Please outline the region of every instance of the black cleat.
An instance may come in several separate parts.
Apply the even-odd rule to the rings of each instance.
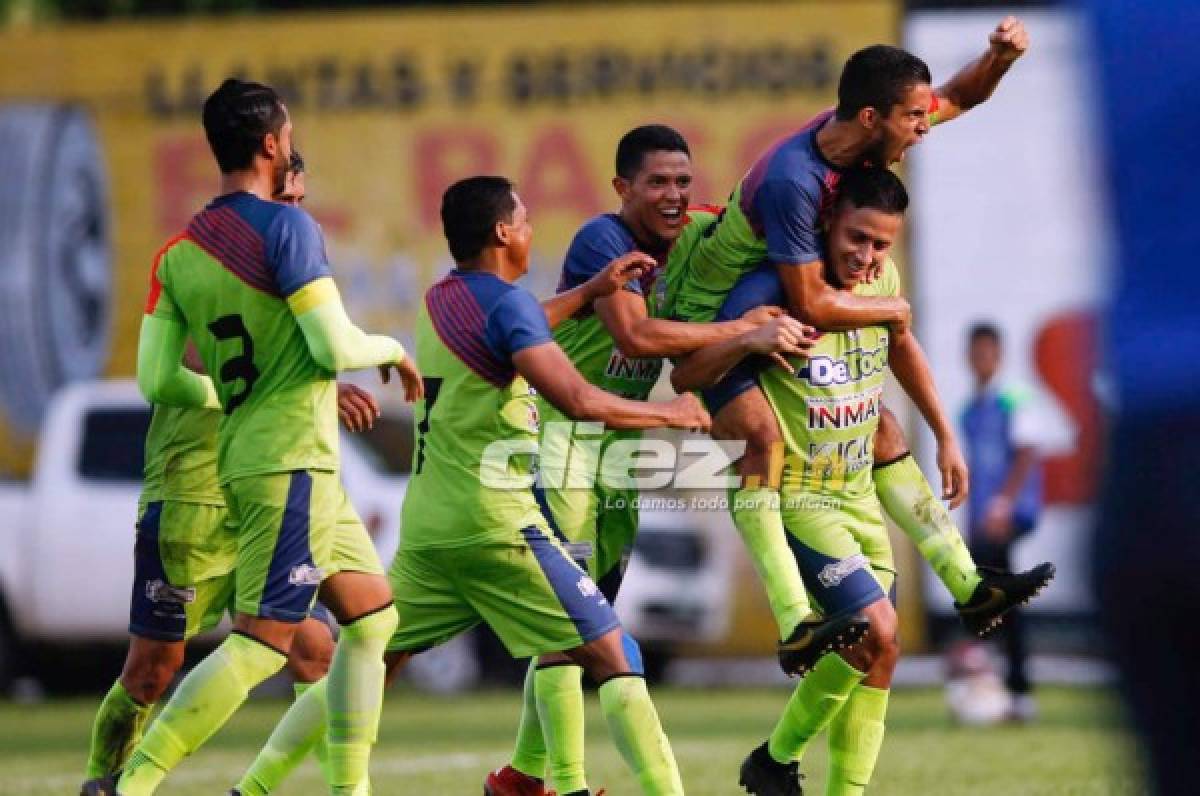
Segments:
[[[802,784],[803,775],[799,773],[797,761],[784,764],[776,762],[769,754],[766,741],[745,758],[740,770],[739,783],[748,793],[757,796],[802,796],[803,792]]]
[[[80,796],[117,796],[117,778],[113,775],[103,777],[94,779],[85,782],[81,787]]]
[[[788,639],[777,643],[777,656],[782,670],[789,676],[802,676],[812,669],[820,658],[829,652],[846,648],[858,643],[863,639],[870,625],[861,614],[829,618],[806,618],[799,623]]]
[[[983,579],[965,604],[955,603],[955,607],[969,632],[981,638],[986,638],[1001,624],[1006,613],[1019,605],[1025,604],[1042,591],[1055,575],[1055,566],[1049,562],[1045,562],[1025,572],[1011,573],[988,567],[978,567],[977,571]]]

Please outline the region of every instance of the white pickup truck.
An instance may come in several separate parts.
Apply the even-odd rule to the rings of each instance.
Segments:
[[[122,641],[126,636],[132,572],[135,513],[142,475],[143,445],[151,410],[131,380],[75,383],[56,392],[42,426],[32,478],[27,482],[0,481],[0,687],[11,673],[17,647],[22,643],[57,644]],[[411,452],[411,422],[397,419],[377,424],[370,437],[342,434],[342,479],[384,560],[389,561],[398,541],[399,511],[407,479],[401,467],[387,467],[370,444],[384,441],[383,452],[395,462],[406,462]]]

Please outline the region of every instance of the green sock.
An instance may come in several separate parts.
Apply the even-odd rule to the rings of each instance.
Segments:
[[[796,688],[769,739],[768,750],[772,758],[778,762],[785,763],[800,759],[811,739],[827,726],[865,675],[853,667],[837,654],[830,654],[822,657]]]
[[[872,474],[877,494],[887,514],[916,546],[957,602],[965,604],[980,582],[976,567],[959,531],[910,454],[898,460],[875,469]]]
[[[889,690],[860,685],[850,693],[843,708],[831,722],[829,738],[830,764],[826,796],[862,796],[872,776],[884,737]]]
[[[324,770],[326,719],[326,679],[313,684],[295,683],[296,699],[272,732],[264,747],[236,786],[243,796],[265,796],[275,791],[286,777],[311,751],[315,750]]]
[[[600,701],[607,724],[620,753],[639,781],[643,794],[650,796],[683,796],[683,787],[674,757],[642,677],[631,675],[612,677],[599,688]]]
[[[386,672],[383,657],[387,643],[397,626],[398,616],[393,605],[343,626],[327,679],[328,725],[328,780],[333,795],[370,793],[368,766],[371,747],[376,738],[382,703]]]
[[[89,780],[107,776],[120,770],[138,742],[152,711],[153,705],[143,705],[134,700],[118,679],[109,691],[98,709],[92,730],[90,751],[84,778]]]
[[[781,640],[788,638],[799,622],[813,611],[794,557],[788,542],[779,507],[779,491],[768,488],[730,490],[730,504],[733,521],[749,553],[755,568],[766,590],[771,609],[779,628]]]
[[[118,786],[121,796],[142,796],[153,793],[167,773],[185,757],[199,748],[241,705],[252,688],[282,668],[286,660],[279,652],[247,636],[233,632],[220,646],[189,673],[129,759]]]
[[[549,779],[560,793],[567,794],[582,790],[588,791],[584,769],[585,747],[585,717],[581,667],[573,665],[555,665],[538,669],[535,676],[535,688],[538,716],[541,722],[549,764]]]
[[[513,768],[529,776],[541,779],[545,776],[546,758],[546,746],[539,716],[535,686],[535,678],[537,670],[537,660],[535,656],[530,661],[523,687],[523,705],[516,743],[510,763]]]

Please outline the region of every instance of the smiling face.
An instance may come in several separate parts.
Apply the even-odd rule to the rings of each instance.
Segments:
[[[863,281],[872,266],[881,266],[888,255],[901,229],[904,216],[869,207],[857,208],[847,202],[841,202],[836,210],[827,234],[826,244],[828,263],[835,283],[846,290]]]
[[[867,157],[877,165],[886,166],[902,161],[908,149],[917,144],[930,129],[929,111],[933,98],[932,87],[926,83],[914,83],[902,94],[901,100],[892,106],[885,117],[873,108],[866,108],[861,111],[863,123],[872,130],[872,140]]]
[[[298,172],[289,170],[286,175],[284,189],[272,197],[274,201],[294,206],[301,206],[306,198],[305,177],[304,172]]]
[[[613,185],[621,199],[621,216],[639,242],[650,251],[665,251],[678,237],[682,229],[689,201],[693,175],[690,158],[686,152],[659,150],[645,153],[641,166],[631,180],[619,176],[614,178]]]

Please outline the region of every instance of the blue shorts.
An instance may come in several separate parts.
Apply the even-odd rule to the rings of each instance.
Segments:
[[[715,322],[735,320],[754,308],[770,305],[786,307],[786,295],[776,267],[768,262],[741,277],[726,297],[714,320]],[[770,366],[771,361],[768,357],[754,356],[743,359],[716,384],[700,392],[710,414],[715,416],[728,403],[743,393],[758,386],[757,377],[760,372]]]

